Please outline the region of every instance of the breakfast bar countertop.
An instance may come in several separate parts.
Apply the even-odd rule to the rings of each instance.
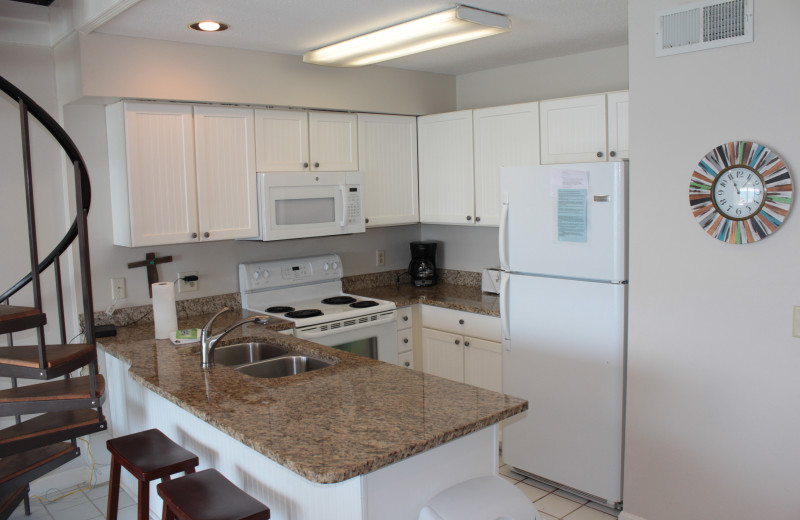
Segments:
[[[265,456],[313,482],[334,483],[362,475],[492,425],[527,409],[528,401],[340,351],[275,332],[289,325],[281,320],[272,320],[266,325],[248,324],[231,333],[220,344],[257,340],[287,346],[290,350],[337,363],[330,367],[285,378],[265,379],[250,377],[223,365],[204,370],[200,365],[199,346],[173,346],[169,340],[152,340],[152,323],[122,327],[115,338],[100,338],[99,342],[107,353],[130,364],[128,377]],[[223,314],[214,325],[216,331],[251,313],[239,310]],[[180,328],[200,327],[211,315],[180,319]]]

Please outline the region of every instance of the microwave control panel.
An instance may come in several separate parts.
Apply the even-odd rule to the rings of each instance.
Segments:
[[[345,215],[346,221],[348,225],[358,225],[362,219],[362,200],[359,188],[354,186],[349,186],[347,189],[345,211],[346,211]]]

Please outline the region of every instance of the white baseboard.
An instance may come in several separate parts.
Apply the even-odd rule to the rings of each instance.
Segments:
[[[619,520],[645,520],[644,518],[622,511],[619,516]]]

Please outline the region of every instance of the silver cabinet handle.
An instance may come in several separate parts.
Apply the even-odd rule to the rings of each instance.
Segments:
[[[303,164],[303,168],[307,168],[309,167],[309,163],[308,162],[304,162]]]
[[[204,238],[208,238],[210,237],[210,233],[208,232],[206,232],[203,234]]]
[[[616,157],[616,152],[614,151],[612,151],[609,153],[610,157]]]
[[[409,342],[408,338],[404,338],[403,341],[403,343],[407,344]]]
[[[365,224],[368,224],[369,222],[369,218],[365,218]]]
[[[467,216],[466,219],[467,221],[471,221],[472,220],[472,216]]]
[[[314,165],[315,168],[319,168],[320,165],[319,162],[315,162]]]
[[[480,222],[481,220],[481,218],[476,216],[475,219],[476,222]]]
[[[410,367],[410,363],[409,361],[405,361],[404,364],[405,367]]]
[[[196,239],[198,236],[198,234],[196,233],[192,233],[191,236],[191,238]]]
[[[465,341],[464,345],[466,346],[464,347],[469,347],[470,345],[469,341]]]
[[[464,323],[465,323],[463,319],[459,319],[459,325],[464,325]]]
[[[407,316],[403,316],[403,321],[408,321],[409,319],[409,317]]]
[[[603,156],[603,152],[597,152],[596,156],[599,158],[602,158]]]
[[[456,345],[460,345],[460,340],[456,339],[455,342]]]

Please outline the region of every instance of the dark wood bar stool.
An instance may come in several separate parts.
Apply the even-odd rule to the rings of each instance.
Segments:
[[[214,469],[208,469],[170,481],[158,484],[157,490],[164,503],[162,515],[162,520],[265,520],[270,518],[269,508],[240,489]]]
[[[107,448],[112,454],[107,515],[107,520],[117,520],[121,466],[127,469],[138,481],[138,520],[149,520],[149,482],[160,478],[162,482],[169,481],[172,475],[182,471],[187,475],[194,473],[199,461],[196,455],[178,445],[156,428],[107,440]]]

